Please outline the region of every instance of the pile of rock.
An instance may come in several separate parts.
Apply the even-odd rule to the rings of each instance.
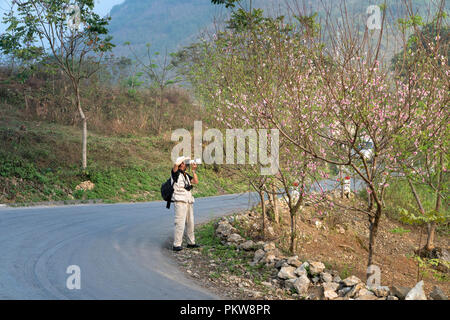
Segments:
[[[95,184],[90,181],[85,181],[83,182],[77,186],[76,186],[75,190],[80,191],[78,190],[86,191],[90,191],[94,189],[95,188]]]
[[[294,291],[302,297],[308,299],[345,300],[349,299],[352,300],[398,300],[397,297],[390,295],[390,289],[386,287],[368,288],[360,279],[355,276],[351,276],[342,280],[336,271],[329,271],[322,262],[318,261],[304,262],[300,262],[297,257],[292,257],[280,260],[277,264],[280,268],[278,275],[279,279],[284,281],[285,288],[289,290]]]
[[[276,290],[282,289],[304,299],[349,300],[426,300],[427,298],[423,289],[423,281],[419,282],[414,288],[409,288],[397,286],[387,287],[388,286],[369,287],[356,276],[351,276],[341,280],[338,272],[334,270],[327,270],[326,266],[320,261],[300,261],[298,256],[284,257],[273,242],[255,242],[251,240],[247,240],[237,233],[237,229],[229,222],[246,218],[241,216],[222,218],[216,225],[215,235],[220,238],[222,243],[235,246],[237,250],[254,251],[253,261],[249,265],[265,264],[268,268],[276,268],[276,277],[269,283],[264,284]],[[430,296],[433,300],[447,300],[447,296],[436,286]]]

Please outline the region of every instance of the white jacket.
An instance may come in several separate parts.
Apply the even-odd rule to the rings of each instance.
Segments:
[[[195,201],[194,196],[193,198],[192,192],[185,189],[185,185],[190,185],[190,178],[188,174],[184,175],[179,171],[181,173],[175,173],[171,172],[173,178],[174,175],[178,175],[177,181],[173,184],[174,192],[172,197],[172,201],[177,202],[194,203]]]

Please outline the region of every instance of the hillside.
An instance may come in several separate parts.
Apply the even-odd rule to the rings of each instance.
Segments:
[[[196,40],[196,36],[202,31],[213,26],[215,20],[223,21],[229,12],[224,7],[212,5],[210,0],[127,0],[123,3],[112,8],[110,15],[112,19],[110,25],[110,31],[114,38],[115,47],[115,55],[131,56],[129,50],[123,43],[130,42],[136,51],[141,54],[145,52],[145,43],[151,43],[153,51],[163,52],[167,49],[170,53]],[[296,13],[300,10],[310,13],[317,11],[321,19],[325,19],[325,13],[319,1],[303,1],[253,0],[251,6],[265,9],[266,15],[272,15],[280,13],[285,14],[287,5]],[[373,5],[373,1],[367,0],[346,0],[346,6],[352,23],[363,23],[367,18],[366,10],[369,5]],[[400,8],[401,0],[388,0],[389,15],[395,19],[401,16]],[[426,17],[429,3],[425,0],[412,0],[414,7],[418,12]],[[328,0],[327,5],[331,10],[332,19],[340,16],[340,7],[335,0]]]
[[[39,84],[38,78],[33,78],[24,84],[18,83],[12,78],[5,78],[0,72],[0,204],[20,204],[34,202],[52,202],[100,200],[108,202],[129,202],[161,200],[160,185],[170,177],[170,154],[174,144],[170,139],[170,130],[155,135],[147,126],[139,131],[136,114],[140,104],[144,108],[140,118],[147,119],[145,114],[153,112],[151,101],[147,100],[145,105],[139,100],[147,97],[142,93],[130,97],[128,93],[109,88],[105,89],[98,87],[92,92],[104,96],[107,89],[112,95],[107,104],[117,112],[119,118],[105,109],[99,109],[101,101],[97,96],[86,96],[87,101],[96,101],[96,109],[86,109],[89,116],[88,157],[88,170],[84,173],[80,167],[81,141],[81,131],[78,126],[78,122],[66,121],[74,115],[69,111],[61,115],[61,109],[57,97],[50,101],[50,92],[45,96],[47,87],[41,84],[33,88],[32,84]],[[245,186],[215,167],[202,165],[199,169],[200,185],[193,191],[196,197],[233,193],[245,190]],[[77,186],[89,180],[96,186],[91,190],[77,190]],[[181,94],[174,93],[168,98],[177,101],[182,99]],[[124,109],[129,109],[132,119],[127,120]],[[32,96],[39,97],[41,103],[33,103]],[[25,103],[25,91],[29,102]],[[63,107],[70,109],[66,102]],[[181,120],[171,120],[176,124]]]
[[[129,49],[122,44],[128,41],[134,46],[135,50],[141,53],[144,52],[146,43],[151,43],[153,51],[159,51],[163,52],[167,48],[168,52],[171,52],[193,40],[196,33],[210,24],[215,14],[220,13],[220,8],[213,6],[209,1],[201,0],[185,0],[181,1],[177,0],[126,0],[123,4],[115,6],[110,13],[112,19],[110,25],[110,29],[111,33],[114,37],[114,41],[117,46],[114,52],[118,55],[130,55]]]
[[[0,187],[0,203],[17,204],[35,202],[79,200],[102,200],[108,202],[128,202],[161,200],[160,186],[170,175],[170,165],[166,158],[170,151],[171,142],[162,137],[132,137],[128,138],[90,133],[88,154],[90,158],[88,171],[85,175],[79,168],[79,160],[81,133],[76,127],[55,124],[38,121],[25,121],[17,117],[5,115],[4,109],[0,114]],[[199,171],[200,183],[194,192],[196,197],[209,196],[237,192],[244,189],[235,183],[230,183],[230,179],[208,168],[200,167]],[[91,181],[96,187],[90,191],[75,190],[83,181]]]

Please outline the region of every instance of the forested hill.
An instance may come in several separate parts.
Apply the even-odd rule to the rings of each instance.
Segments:
[[[122,4],[115,6],[110,13],[112,18],[110,25],[110,29],[111,33],[114,37],[114,41],[117,46],[115,53],[118,55],[129,55],[129,49],[123,45],[127,41],[131,43],[136,50],[141,53],[144,52],[146,43],[151,43],[152,50],[164,52],[166,48],[170,53],[178,47],[189,43],[198,32],[211,24],[215,15],[225,11],[221,7],[215,6],[208,0],[127,0]]]
[[[211,0],[125,0],[122,4],[115,6],[110,13],[112,18],[110,29],[116,45],[115,54],[129,56],[131,51],[123,44],[129,41],[138,53],[143,54],[147,43],[152,43],[152,51],[164,52],[166,48],[170,53],[195,40],[198,32],[212,25],[215,18],[223,19],[228,12],[225,8],[211,4]],[[312,0],[252,0],[252,6],[263,8],[268,15],[277,12],[285,12],[287,5],[295,11],[300,8],[310,12],[318,11],[321,17],[326,16],[321,6],[322,1]],[[349,17],[354,17],[353,21],[367,19],[366,9],[369,5],[380,4],[385,0],[345,0]],[[400,17],[399,9],[402,0],[387,0],[390,16]],[[425,16],[430,0],[412,0],[414,8]],[[332,16],[340,16],[340,6],[341,0],[323,0],[331,4]]]

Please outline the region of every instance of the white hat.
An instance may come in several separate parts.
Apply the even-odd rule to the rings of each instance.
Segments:
[[[190,159],[189,157],[181,156],[183,157],[178,157],[175,163],[175,165],[179,166],[180,165],[187,160],[191,160]]]

